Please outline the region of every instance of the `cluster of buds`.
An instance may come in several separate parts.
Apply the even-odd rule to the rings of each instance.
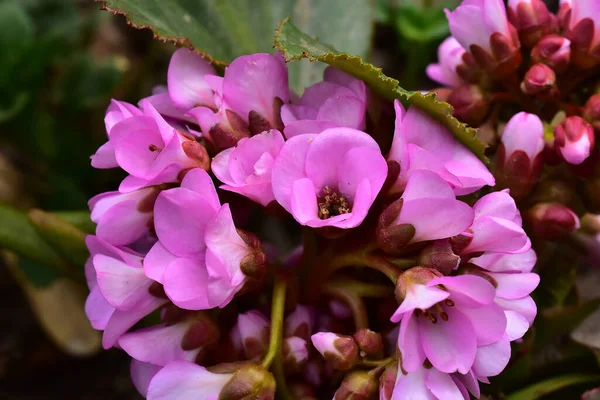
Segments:
[[[198,54],[180,48],[170,60],[167,87],[134,105],[114,100],[105,114],[108,140],[91,159],[97,168],[119,167],[128,173],[117,191],[101,194],[89,200],[97,232],[86,239],[91,255],[85,269],[90,293],[85,308],[93,327],[103,331],[104,348],[119,347],[132,357],[131,376],[139,392],[150,400],[203,399],[273,399],[276,392],[303,399],[479,398],[479,383],[503,371],[511,356],[510,342],[521,338],[532,324],[537,308],[530,295],[540,279],[532,270],[537,259],[514,200],[507,190],[489,192],[497,181],[521,194],[530,191],[539,172],[545,141],[543,123],[534,114],[518,114],[505,128],[496,176],[443,125],[415,106],[405,108],[395,101],[395,127],[385,138],[370,131],[378,125],[368,102],[373,96],[362,81],[329,66],[322,81],[306,89],[300,98],[290,93],[285,62],[279,55],[257,54],[239,57],[220,76]],[[520,62],[517,32],[505,20],[504,29],[488,44],[471,42],[472,62],[496,77],[508,76]],[[526,214],[533,219],[553,220],[535,230],[565,230],[565,217],[552,205]],[[447,66],[430,69],[460,88],[461,82]],[[468,53],[448,41],[446,50],[460,70],[459,59]],[[535,144],[526,139],[523,132],[537,134]],[[480,90],[473,83],[466,91]],[[474,108],[465,105],[465,116]],[[565,144],[573,136],[565,132]]]

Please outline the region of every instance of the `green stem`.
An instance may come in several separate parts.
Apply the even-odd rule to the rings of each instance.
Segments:
[[[280,276],[276,278],[273,290],[272,303],[271,319],[270,340],[267,354],[263,360],[262,365],[265,369],[269,369],[277,354],[281,352],[283,330],[286,290],[287,280]]]
[[[287,387],[286,380],[283,367],[283,359],[282,353],[278,351],[273,366],[273,374],[276,381],[276,391],[278,399],[287,400],[295,400],[295,398],[292,394]]]
[[[380,256],[361,253],[350,253],[334,259],[330,265],[327,272],[330,274],[340,269],[351,266],[358,266],[365,267],[377,270],[384,274],[395,284],[398,278],[400,273],[394,265],[384,258]]]

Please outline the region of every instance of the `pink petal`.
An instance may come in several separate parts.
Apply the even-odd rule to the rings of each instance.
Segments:
[[[325,81],[321,81],[307,88],[302,95],[301,100],[301,104],[310,107],[319,108],[329,99],[333,96],[355,97],[355,93],[350,89],[335,83]]]
[[[473,372],[478,376],[484,377],[495,376],[504,370],[510,359],[511,349],[508,337],[505,336],[497,342],[486,346],[482,346],[478,348],[473,365]]]
[[[341,161],[338,169],[337,184],[339,192],[351,201],[354,199],[358,186],[362,180],[366,179],[369,181],[371,190],[370,197],[371,202],[374,201],[382,186],[387,176],[387,164],[380,151],[372,148],[358,147],[349,150],[344,156]],[[371,204],[369,202],[367,211]],[[356,207],[352,207],[354,212]]]
[[[214,374],[208,371],[203,367],[193,363],[185,361],[173,361],[166,366],[157,373],[150,383],[148,390],[147,400],[176,400],[191,399],[218,400],[221,389],[228,381],[231,377],[231,374]]]
[[[528,320],[521,314],[515,311],[508,310],[504,311],[507,321],[506,334],[510,342],[511,341],[522,338],[527,331],[530,327]]]
[[[208,303],[207,297],[208,273],[203,259],[197,258],[179,258],[168,265],[163,278],[165,292],[171,301],[180,308],[192,310],[198,310],[211,308]]]
[[[185,108],[183,109],[177,108],[171,99],[168,92],[156,94],[143,98],[139,103],[142,108],[147,108],[150,104],[160,115],[178,120],[181,122],[187,122],[196,123],[195,118],[183,112],[189,110]],[[149,111],[144,110],[146,115]]]
[[[477,342],[473,327],[469,319],[454,307],[445,307],[444,309],[448,316],[448,321],[444,321],[439,317],[436,324],[432,323],[428,318],[419,318],[420,331],[423,348],[427,357],[434,367],[442,372],[451,373],[455,372],[466,373],[470,370],[477,350]]]
[[[491,344],[501,339],[507,329],[507,318],[504,312],[499,306],[494,303],[492,303],[486,306],[477,308],[461,308],[461,312],[469,318],[474,328],[478,346],[487,345]]]
[[[227,184],[233,183],[234,181],[229,171],[229,164],[232,152],[234,151],[235,147],[231,147],[222,151],[216,155],[213,159],[211,163],[211,169],[217,178],[221,181]]]
[[[308,134],[317,134],[327,129],[339,126],[335,123],[330,121],[304,120],[299,120],[290,123],[285,126],[284,131],[286,138],[291,138],[299,135]]]
[[[483,251],[509,253],[521,253],[529,250],[531,244],[524,230],[518,225],[508,220],[488,216],[484,216],[476,219],[471,228],[474,236],[472,242],[463,250],[463,254]]]
[[[286,104],[282,106],[281,113],[281,117],[284,124],[286,126],[289,124],[299,120],[315,120],[317,115],[318,109],[315,107],[303,105],[295,104]]]
[[[98,254],[93,257],[93,263],[96,270],[98,287],[109,304],[117,309],[125,311],[130,310],[149,296],[148,289],[152,281],[145,276],[142,268],[138,268],[132,267],[121,261],[104,255]]]
[[[519,299],[528,296],[537,286],[540,280],[539,275],[532,273],[488,273],[497,281],[496,296],[506,299]]]
[[[531,296],[527,296],[522,298],[513,300],[508,300],[496,297],[495,302],[505,310],[511,310],[516,312],[520,314],[525,317],[531,327],[537,313],[537,307],[534,301]]]
[[[152,213],[141,213],[137,208],[138,200],[125,200],[113,206],[104,213],[98,221],[96,229],[96,234],[101,238],[115,245],[126,245],[134,242],[148,232],[148,223],[152,217]]]
[[[142,397],[146,397],[148,389],[149,384],[152,379],[162,368],[161,366],[151,364],[132,359],[130,365],[130,373],[132,381],[135,387]]]
[[[319,109],[316,119],[318,120],[331,121],[339,126],[357,129],[363,129],[365,124],[365,118],[366,104],[361,100],[353,96],[335,96],[327,99]]]
[[[215,71],[208,61],[204,60],[200,55],[188,49],[182,48],[176,51],[172,56],[168,70],[168,84],[169,94],[174,104],[183,109],[188,110],[196,106],[200,106],[215,107],[212,90],[204,79],[205,74],[216,75]]]
[[[448,276],[433,279],[427,283],[428,288],[437,285],[442,285],[450,294],[451,299],[457,307],[464,308],[462,307],[477,308],[492,303],[496,294],[493,285],[483,278],[475,275],[460,275],[456,276]]]
[[[300,224],[305,225],[310,221],[314,221],[319,220],[318,213],[318,208],[316,190],[311,180],[307,178],[303,178],[294,182],[293,187],[293,194],[291,206],[291,210],[292,214]]]
[[[471,259],[470,262],[481,267],[493,272],[509,272],[513,271],[518,272],[531,272],[537,261],[537,257],[534,249],[530,249],[523,253],[517,254],[485,253],[481,256]]]
[[[178,258],[166,249],[162,243],[158,240],[149,251],[143,261],[144,274],[149,278],[160,283],[163,283],[165,270],[170,263]]]
[[[430,392],[425,383],[425,369],[421,368],[411,373],[405,375],[401,372],[401,368],[399,365],[396,383],[393,391],[392,400],[439,400]]]
[[[405,371],[410,372],[417,371],[420,367],[421,369],[426,357],[421,344],[419,333],[419,327],[416,316],[411,311],[401,319],[400,330],[398,338],[398,349],[402,356],[402,365]]]
[[[477,378],[471,369],[467,374],[454,374],[454,377],[456,377],[474,397],[479,398],[481,394],[479,384]]]
[[[115,310],[106,300],[98,287],[91,289],[85,303],[85,312],[93,328],[97,330],[104,330],[107,324]]]
[[[95,154],[91,156],[91,163],[92,167],[99,169],[115,168],[119,166],[115,156],[115,151],[113,146],[110,142],[106,142],[97,150]]]
[[[522,225],[522,220],[518,209],[514,200],[510,195],[507,190],[497,192],[493,192],[484,196],[476,202],[473,207],[476,219],[486,216],[495,217],[511,221],[518,225]]]
[[[404,192],[402,196],[405,202],[427,198],[448,199],[455,200],[455,195],[450,185],[436,173],[429,171],[424,170],[414,172],[407,184]]]
[[[391,321],[397,323],[402,318],[403,314],[411,312],[417,309],[425,310],[446,299],[450,296],[449,292],[438,288],[434,286],[428,286],[420,284],[411,284],[406,292],[406,296],[394,314],[391,318]]]
[[[181,183],[181,187],[191,190],[197,193],[209,204],[212,209],[216,212],[221,206],[213,181],[207,172],[200,168],[195,168],[187,172]]]
[[[425,382],[427,387],[438,400],[457,400],[462,399],[469,400],[468,396],[465,398],[450,375],[439,371],[434,368],[425,371]]]

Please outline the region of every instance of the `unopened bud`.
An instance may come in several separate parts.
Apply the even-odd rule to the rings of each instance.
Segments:
[[[378,382],[376,377],[366,371],[354,371],[347,374],[344,378],[339,388],[334,395],[334,400],[370,400],[376,397],[378,389]]]
[[[259,280],[263,278],[266,272],[267,268],[267,263],[265,254],[262,252],[252,252],[247,255],[241,260],[240,265],[240,270],[247,276]]]
[[[442,276],[439,272],[431,268],[419,267],[414,267],[408,270],[407,270],[400,275],[396,284],[395,293],[396,298],[399,304],[405,299],[410,286],[417,284],[420,285],[425,285],[431,280]]]
[[[368,329],[361,329],[355,333],[353,337],[358,346],[362,357],[369,356],[375,356],[379,354],[383,351],[383,340],[380,334],[376,332],[372,331]]]
[[[402,224],[396,225],[394,224],[401,211],[403,203],[403,199],[398,199],[389,205],[382,213],[379,218],[376,230],[376,239],[379,246],[383,251],[390,253],[395,253],[399,251],[412,240],[416,232],[414,226],[410,224]]]
[[[541,37],[551,32],[554,26],[552,21],[551,14],[542,0],[509,0],[508,5],[508,16],[509,20],[518,31],[521,43],[528,47],[532,47],[539,41]]]
[[[535,63],[542,63],[549,66],[553,70],[558,73],[562,73],[566,71],[569,65],[571,52],[570,45],[570,41],[564,37],[552,34],[553,35],[548,35],[541,39],[532,50],[531,55],[532,61]]]
[[[576,214],[564,205],[557,203],[541,203],[534,206],[532,209],[528,210],[525,216],[531,225],[534,234],[540,238],[548,240],[557,240],[576,230],[580,227],[580,221]]]
[[[466,231],[449,239],[454,253],[459,254],[459,255],[470,245],[473,240],[473,232]]]
[[[276,385],[275,380],[272,374],[258,365],[248,364],[237,370],[229,381],[224,385],[219,394],[219,400],[269,400],[274,399]]]
[[[303,305],[297,305],[296,307],[286,318],[284,326],[284,333],[285,337],[297,336],[307,341],[309,340],[312,333],[314,317],[314,311],[311,307]]]
[[[270,334],[270,323],[259,311],[251,311],[239,315],[236,325],[232,328],[231,337],[235,348],[243,353],[245,358],[249,360],[257,360],[263,357],[266,353],[268,347]]]
[[[448,238],[434,241],[423,249],[419,255],[418,260],[418,265],[435,269],[444,275],[448,275],[452,271],[460,265],[461,258],[453,252],[452,246]]]
[[[527,94],[532,95],[548,92],[555,87],[556,79],[556,74],[551,68],[544,64],[539,63],[532,66],[526,73],[520,87],[523,92]]]
[[[489,110],[489,101],[481,90],[478,85],[462,85],[455,89],[448,98],[448,102],[454,107],[453,115],[460,120],[472,126],[479,126],[485,119]]]
[[[379,396],[380,400],[392,400],[393,396],[393,391],[395,386],[396,380],[398,373],[398,364],[394,363],[387,366],[382,374],[379,379]]]
[[[584,108],[583,117],[593,126],[596,131],[600,132],[600,94],[596,94],[591,96],[586,103]]]
[[[339,335],[329,332],[322,332],[312,335],[311,339],[314,346],[331,365],[334,369],[341,370],[350,370],[358,361],[358,347],[352,337],[343,335]]]
[[[298,372],[308,359],[308,346],[306,341],[298,337],[288,337],[283,342],[282,347],[283,361],[287,372]]]
[[[190,350],[213,344],[218,342],[220,335],[219,327],[214,322],[214,321],[204,314],[200,314],[195,322],[192,323],[185,334],[182,339],[181,346],[182,350]]]
[[[198,142],[194,140],[185,140],[181,145],[184,152],[187,156],[195,160],[197,164],[196,166],[207,171],[210,169],[210,158],[204,146],[203,146]]]
[[[580,117],[576,116],[572,116],[567,118],[555,128],[555,139],[554,143],[556,152],[567,162],[571,164],[581,164],[584,160],[588,158],[594,146],[594,131],[593,127]]]

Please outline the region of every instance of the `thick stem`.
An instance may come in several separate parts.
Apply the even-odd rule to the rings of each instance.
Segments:
[[[270,340],[267,353],[262,362],[262,366],[266,369],[269,369],[275,358],[281,351],[283,330],[286,292],[286,286],[287,282],[285,278],[279,275],[276,279],[273,289],[272,304],[271,319]]]
[[[323,293],[337,298],[345,302],[350,309],[352,313],[355,324],[356,330],[365,329],[369,328],[369,324],[368,315],[362,300],[358,295],[340,286],[332,284],[326,284],[323,288]]]

